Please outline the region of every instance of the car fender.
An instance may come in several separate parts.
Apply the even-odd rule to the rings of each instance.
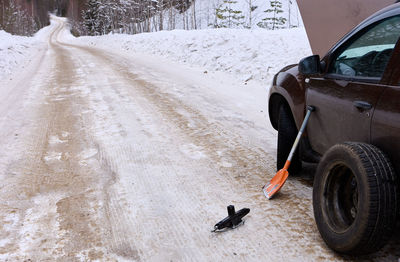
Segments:
[[[269,115],[272,126],[277,130],[278,126],[278,122],[279,108],[282,103],[286,103],[289,107],[291,111],[298,130],[302,123],[304,117],[305,99],[304,77],[300,74],[299,74],[297,65],[292,65],[284,68],[278,73],[274,77],[272,85],[269,92]]]

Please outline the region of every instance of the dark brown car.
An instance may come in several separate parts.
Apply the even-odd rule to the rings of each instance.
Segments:
[[[382,247],[390,237],[395,228],[399,210],[399,191],[397,174],[400,173],[400,4],[394,4],[371,16],[356,27],[338,42],[321,60],[319,56],[313,56],[303,59],[299,64],[286,67],[275,76],[269,98],[269,114],[272,125],[278,132],[277,169],[282,168],[304,117],[306,106],[311,105],[317,109],[312,114],[302,141],[289,170],[293,174],[301,169],[302,161],[319,163],[314,181],[313,198],[314,213],[318,228],[324,241],[336,251],[348,254],[362,254],[374,252]]]

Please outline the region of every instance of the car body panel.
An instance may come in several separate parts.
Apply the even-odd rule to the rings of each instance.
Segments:
[[[394,166],[396,171],[400,172],[400,154],[399,156],[400,148],[400,86],[387,86],[385,89],[376,107],[373,117],[371,127],[371,143],[375,145],[386,153]]]
[[[392,59],[389,63],[388,67],[393,69],[390,73],[390,83],[381,95],[374,112],[371,124],[371,143],[375,145],[386,153],[391,160],[398,175],[400,171],[400,157],[399,153],[400,151],[400,65],[400,40],[399,40],[395,49],[395,51],[392,55]]]
[[[311,147],[316,151],[322,154],[335,144],[349,141],[370,143],[370,133],[371,117],[379,97],[383,91],[384,87],[374,84],[331,79],[315,78],[310,78],[310,82],[306,84],[306,97],[307,105],[313,105],[316,109],[309,121],[307,128],[307,132],[310,139]],[[365,110],[358,109],[353,104],[357,101],[364,101],[372,105],[371,109]]]

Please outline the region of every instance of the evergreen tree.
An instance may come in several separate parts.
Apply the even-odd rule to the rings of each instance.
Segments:
[[[237,3],[237,1],[233,0],[224,0],[222,4],[216,9],[216,20],[214,26],[216,28],[232,28],[233,26],[238,27],[244,24],[244,16],[242,15],[242,11],[233,9],[232,6],[233,5]]]
[[[1,7],[0,24],[0,29],[8,32],[13,34],[29,36],[38,30],[38,24],[35,20],[33,16],[29,15],[28,13],[20,4],[13,0],[3,0],[5,1],[0,0]]]
[[[92,36],[101,34],[100,12],[100,4],[101,3],[96,0],[89,0],[87,4],[87,9],[82,12],[83,14],[84,21],[83,21],[87,34]]]
[[[282,3],[278,0],[270,0],[270,8],[264,11],[264,12],[268,14],[269,16],[263,19],[262,20],[262,21],[257,24],[259,27],[266,28],[274,30],[277,29],[281,29],[285,27],[285,22],[286,24],[287,19],[278,15],[284,12],[282,8]]]

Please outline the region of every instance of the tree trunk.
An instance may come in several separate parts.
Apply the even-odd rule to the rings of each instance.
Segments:
[[[192,11],[193,9],[192,15],[193,23],[192,28],[192,30],[194,25],[194,29],[197,30],[197,26],[196,15],[196,3],[195,5],[196,1],[194,0],[192,0],[192,9],[193,7]]]
[[[288,0],[288,28],[291,28],[291,0]]]
[[[252,26],[252,11],[253,13],[252,6],[252,0],[249,0],[249,28],[253,27]]]
[[[274,13],[273,26],[272,30],[275,30],[276,17],[277,9],[276,7],[274,10]]]
[[[159,17],[159,31],[162,31],[163,29],[163,12],[161,9]]]

